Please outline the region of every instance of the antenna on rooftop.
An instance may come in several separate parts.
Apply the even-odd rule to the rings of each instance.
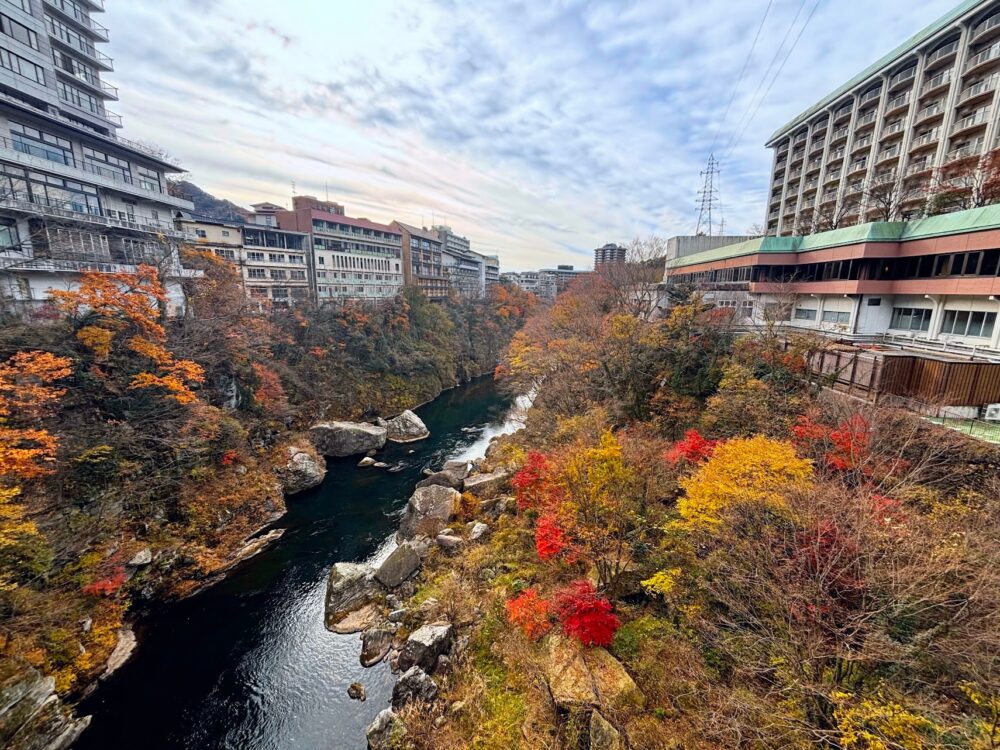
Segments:
[[[722,214],[717,177],[720,173],[718,162],[712,153],[709,158],[707,168],[699,174],[703,177],[703,184],[702,189],[698,191],[699,217],[695,234],[713,236],[714,227],[713,222],[713,212],[719,216],[720,222],[717,234],[721,234],[723,226],[721,218]]]
[[[291,180],[291,188],[292,196],[296,196],[296,184],[295,180]]]

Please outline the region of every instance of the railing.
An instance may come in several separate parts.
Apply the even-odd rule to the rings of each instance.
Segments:
[[[832,162],[840,159],[844,157],[846,152],[845,147],[841,147],[831,152],[829,156],[828,161]]]
[[[892,111],[907,104],[910,99],[910,92],[907,92],[895,97],[887,103],[885,112]]]
[[[997,73],[983,80],[964,89],[959,95],[958,102],[960,104],[983,93],[993,91],[996,87],[998,78]]]
[[[804,190],[810,190],[816,188],[818,185],[818,179],[814,178],[813,179],[807,180],[804,185]]]
[[[833,117],[836,120],[838,120],[842,117],[851,113],[853,109],[853,105],[849,105],[842,107],[834,112]]]
[[[897,144],[887,149],[885,149],[879,154],[878,159],[879,162],[896,157],[900,154],[901,148],[899,144]]]
[[[63,64],[59,55],[54,55],[54,63],[57,70],[73,77],[75,80],[86,84],[105,93],[110,98],[117,99],[119,94],[118,88],[104,82],[99,77],[92,74],[87,70],[75,70]]]
[[[950,84],[953,76],[952,70],[949,69],[935,76],[928,80],[922,85],[921,90],[922,94],[946,84]]]
[[[868,160],[866,156],[865,158],[859,159],[853,162],[850,167],[849,173],[853,173],[865,169],[867,166]]]
[[[954,41],[936,50],[927,57],[925,64],[928,66],[933,64],[947,56],[955,52],[958,48],[958,41]]]
[[[857,140],[853,145],[851,150],[854,152],[865,148],[869,148],[873,142],[873,137],[870,135],[864,137]]]
[[[790,161],[797,161],[803,158],[805,153],[804,149],[795,151],[791,154]]]
[[[107,28],[95,21],[74,3],[67,0],[45,0],[46,3],[60,11],[64,15],[71,18],[78,23],[99,35],[106,41],[109,39],[109,32]]]
[[[843,172],[839,170],[837,171],[831,172],[826,176],[825,180],[827,183],[839,180]]]
[[[892,123],[885,127],[882,134],[883,137],[889,136],[901,132],[905,128],[906,122],[905,120],[899,120]]]
[[[974,113],[963,118],[955,122],[951,130],[952,134],[968,128],[974,127],[987,122],[989,113],[989,108],[982,108]]]
[[[844,126],[834,131],[831,136],[831,142],[834,142],[846,136],[848,132],[848,126]]]
[[[969,59],[964,68],[966,72],[980,65],[998,58],[1000,58],[1000,42],[998,42]]]
[[[113,68],[113,63],[112,59],[81,38],[77,40],[70,37],[65,29],[60,26],[56,26],[52,18],[46,17],[46,25],[49,34],[63,43],[84,54],[91,59],[108,68]]]
[[[985,140],[984,138],[979,138],[974,141],[964,146],[954,149],[946,154],[946,160],[951,161],[977,155],[982,151]]]
[[[911,148],[916,148],[931,143],[935,142],[939,139],[941,128],[937,127],[914,138],[911,144]]]
[[[930,158],[926,158],[912,163],[907,167],[905,174],[908,176],[930,169],[932,165],[932,161]]]
[[[821,195],[821,203],[826,203],[837,199],[837,190],[832,191],[828,191],[824,191]]]
[[[793,145],[797,145],[801,143],[805,142],[807,135],[806,133],[799,133],[793,140]]]
[[[888,83],[889,87],[893,87],[898,84],[904,81],[915,79],[916,71],[915,67],[899,73],[891,77]]]
[[[55,201],[26,193],[18,193],[14,195],[0,196],[0,205],[6,208],[58,218],[100,224],[105,226],[122,228],[137,231],[160,233],[171,236],[184,236],[173,225],[144,217],[135,217],[135,220],[124,220],[105,216],[97,208],[71,201]]]
[[[801,169],[796,171],[789,174],[789,181],[799,178],[802,173]]]
[[[812,159],[807,165],[807,171],[812,171],[818,169],[822,166],[822,159]]]
[[[941,113],[943,112],[943,108],[940,102],[935,102],[934,104],[930,105],[919,111],[915,117],[915,122],[918,122]]]
[[[857,119],[856,127],[862,127],[874,122],[876,118],[876,113],[873,111],[871,111]]]
[[[824,135],[813,141],[810,147],[809,151],[810,155],[815,153],[818,151],[822,151],[825,146],[825,133]]]
[[[787,153],[789,149],[789,142],[785,142],[778,146],[777,152],[779,155]]]
[[[107,109],[100,105],[93,105],[87,102],[83,99],[76,100],[61,89],[58,92],[59,99],[64,102],[73,106],[102,118],[121,127],[123,123],[121,116]]]
[[[882,93],[881,88],[871,90],[862,95],[859,101],[859,105],[863,105],[870,101],[877,99]]]

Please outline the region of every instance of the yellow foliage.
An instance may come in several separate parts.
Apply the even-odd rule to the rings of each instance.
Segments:
[[[861,699],[839,691],[832,696],[837,704],[834,717],[840,736],[840,746],[845,750],[923,750],[936,746],[931,738],[939,731],[934,722],[924,716],[909,711],[905,707],[881,694]]]
[[[749,439],[736,439],[720,444],[715,450],[712,457],[694,474],[681,480],[680,484],[686,495],[678,501],[678,510],[686,527],[693,528],[712,528],[720,522],[721,513],[728,508],[741,503],[760,503],[777,508],[785,507],[784,494],[806,488],[811,482],[813,474],[811,461],[798,457],[790,443],[757,436]]]
[[[666,597],[673,592],[682,573],[681,568],[674,568],[670,569],[658,571],[651,577],[641,582],[642,587],[649,593]]]
[[[101,361],[105,360],[110,353],[112,344],[115,334],[113,331],[97,326],[89,325],[83,327],[77,332],[76,336],[79,341],[93,352],[96,360]]]

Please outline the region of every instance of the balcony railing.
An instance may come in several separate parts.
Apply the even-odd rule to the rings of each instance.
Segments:
[[[916,72],[916,67],[912,67],[897,74],[890,78],[888,84],[890,88],[894,87],[899,84],[905,81],[910,81],[915,78]]]
[[[944,85],[950,84],[953,76],[952,70],[949,69],[933,77],[925,82],[921,88],[921,94],[925,94],[930,91],[938,88]]]
[[[959,94],[958,103],[961,104],[981,94],[994,91],[997,85],[998,75],[995,74],[983,80],[966,88]]]
[[[82,53],[90,59],[109,69],[113,68],[113,62],[111,58],[98,50],[91,44],[79,37],[74,38],[68,34],[66,29],[56,25],[52,19],[46,16],[46,26],[49,34],[62,43],[70,47],[74,50]]]
[[[929,158],[925,158],[913,162],[907,167],[906,172],[907,176],[913,175],[931,168],[933,164],[933,160]]]
[[[75,3],[68,0],[45,0],[46,4],[54,8],[67,17],[101,37],[104,41],[108,41],[109,37],[109,32],[107,28],[95,21]]]
[[[953,161],[976,155],[982,152],[985,139],[981,137],[966,145],[953,149],[946,154],[946,161]]]
[[[851,163],[849,173],[855,173],[859,171],[863,170],[867,168],[868,159],[869,158],[865,157],[854,161]]]
[[[958,41],[954,41],[942,47],[929,54],[924,65],[929,66],[954,53],[958,48]]]
[[[794,180],[800,177],[802,173],[801,169],[795,171],[790,173],[789,176],[789,181]]]
[[[58,94],[61,101],[102,118],[120,127],[123,125],[121,116],[104,108],[103,105],[95,105],[83,98],[75,99],[71,96],[66,94],[61,87]]]
[[[810,147],[809,151],[810,155],[822,150],[825,146],[825,135],[813,141]]]
[[[833,162],[838,160],[844,157],[846,152],[844,146],[830,152],[828,161]]]
[[[818,179],[814,178],[806,181],[804,185],[804,190],[810,190],[815,189],[818,185]]]
[[[966,72],[990,61],[1000,58],[1000,42],[998,42],[969,59],[964,68]]]
[[[801,143],[804,143],[807,137],[807,133],[800,133],[792,141],[793,145],[797,145]]]
[[[75,80],[85,84],[104,93],[108,98],[119,99],[119,92],[118,88],[108,84],[88,70],[81,69],[75,70],[63,63],[62,59],[60,55],[54,55],[54,63],[57,70],[70,76]]]
[[[804,148],[799,150],[795,151],[791,154],[790,161],[795,162],[801,160],[804,156],[805,152]]]
[[[975,38],[990,30],[1000,26],[1000,13],[998,13],[988,18],[979,24],[973,29],[972,36]]]
[[[183,237],[183,233],[170,224],[139,216],[126,220],[105,216],[96,208],[73,201],[58,201],[19,191],[10,195],[0,195],[0,206],[13,210],[29,213],[34,213],[52,217],[98,224],[109,227],[114,227],[178,237]]]
[[[851,149],[853,153],[862,149],[869,148],[873,142],[873,138],[870,134],[857,140],[853,145]]]
[[[908,104],[910,99],[910,92],[907,92],[895,97],[886,104],[886,113],[893,111]]]
[[[842,174],[842,170],[837,170],[827,174],[825,180],[826,183],[834,182],[839,180]]]
[[[831,143],[838,141],[843,138],[847,136],[849,130],[847,126],[844,126],[835,130],[834,130],[831,136]]]
[[[901,146],[897,143],[897,144],[880,152],[878,159],[879,162],[898,157],[901,151]]]
[[[902,132],[906,125],[905,119],[892,122],[884,128],[882,135],[884,137],[890,136]]]
[[[955,122],[951,130],[952,134],[974,127],[987,122],[989,114],[989,108],[981,108],[981,109]]]
[[[940,102],[936,102],[930,105],[929,105],[918,112],[915,117],[915,122],[919,122],[942,113],[944,110],[942,105]]]
[[[911,148],[915,148],[938,141],[940,134],[941,128],[937,127],[914,138],[911,144]]]
[[[856,123],[856,127],[862,127],[874,122],[876,118],[876,113],[873,111],[871,111],[859,117]]]
[[[810,172],[817,170],[822,166],[822,159],[817,158],[809,161],[806,168],[807,171]]]

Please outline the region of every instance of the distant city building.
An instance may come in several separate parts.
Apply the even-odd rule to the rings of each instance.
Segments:
[[[539,274],[549,274],[554,280],[557,294],[562,293],[576,278],[590,272],[575,269],[573,265],[557,265],[556,269],[541,269]]]
[[[430,300],[439,301],[447,299],[449,294],[449,279],[444,275],[441,238],[434,231],[409,225],[395,220],[392,225],[402,236],[402,254],[405,285],[418,287]]]
[[[52,289],[74,288],[84,272],[134,272],[143,263],[157,266],[165,280],[172,313],[184,303],[178,280],[183,274],[178,249],[184,234],[173,225],[173,211],[193,209],[193,203],[168,195],[165,175],[181,171],[154,149],[119,137],[122,120],[105,105],[118,97],[118,90],[101,78],[113,69],[112,60],[96,47],[108,40],[108,30],[92,17],[104,3],[63,0],[7,0],[0,16],[0,309],[28,310],[44,303]]]
[[[627,249],[623,246],[618,245],[614,243],[608,243],[594,250],[594,271],[599,270],[602,266],[614,264],[625,264],[627,255]]]
[[[483,297],[486,289],[486,262],[484,256],[471,250],[470,242],[467,238],[454,234],[449,226],[437,225],[431,228],[437,233],[441,243],[442,253],[442,269],[452,288],[464,299],[477,299]]]
[[[775,150],[765,224],[768,235],[804,235],[877,220],[904,220],[922,217],[935,193],[971,189],[965,180],[955,181],[955,174],[975,174],[985,155],[997,149],[1000,122],[995,93],[1000,81],[1000,3],[967,0],[776,131],[766,144]]]
[[[542,269],[538,271],[506,272],[500,275],[501,279],[526,291],[536,294],[540,299],[552,301],[571,284],[574,279],[590,272],[577,270],[572,265],[560,265],[553,269]]]
[[[314,279],[315,294],[319,303],[348,300],[373,301],[395,297],[404,283],[402,233],[395,226],[381,224],[365,219],[346,216],[342,205],[308,196],[295,196],[292,210],[257,210],[263,214],[273,213],[280,229],[312,235],[308,245]]]
[[[696,253],[753,239],[753,236],[705,235],[693,235],[691,236],[675,236],[668,239],[666,246],[666,260],[682,257]]]

